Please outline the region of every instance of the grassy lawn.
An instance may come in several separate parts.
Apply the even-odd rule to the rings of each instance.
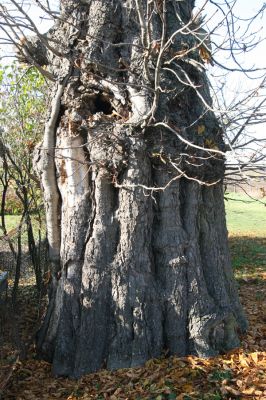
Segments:
[[[7,231],[9,231],[17,227],[18,227],[19,224],[21,219],[21,215],[5,215],[5,221],[6,223]]]
[[[8,232],[12,239],[14,234],[16,238],[16,228],[18,228],[21,221],[21,215],[5,215],[5,220],[7,232]],[[38,239],[38,235],[39,223],[37,219],[33,216],[31,216],[33,227],[35,238]],[[27,237],[25,221],[24,221],[23,225],[22,240],[22,244],[26,244],[27,242]],[[42,227],[42,236],[45,237],[45,223],[43,220]],[[0,231],[0,238],[3,233],[1,229]]]
[[[250,235],[262,236],[266,236],[266,200],[263,201],[264,204],[255,201],[248,197],[248,196],[236,193],[229,193],[224,197],[226,198],[225,202],[227,221],[228,230],[230,234],[237,234],[242,236],[246,234]]]
[[[225,205],[226,209],[227,225],[229,233],[229,240],[232,262],[236,277],[240,280],[253,279],[251,280],[265,279],[266,273],[266,206],[263,204],[254,201],[247,196],[235,193],[228,193],[226,197]]]

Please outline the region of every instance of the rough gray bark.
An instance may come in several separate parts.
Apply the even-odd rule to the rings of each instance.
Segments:
[[[171,354],[209,356],[236,346],[238,342],[238,329],[244,330],[246,325],[233,278],[228,248],[222,186],[224,168],[222,132],[212,111],[207,79],[197,49],[185,54],[187,49],[195,47],[194,36],[186,31],[194,4],[193,0],[157,2],[133,1],[84,0],[77,5],[74,0],[61,0],[61,18],[47,36],[61,42],[58,51],[67,55],[64,60],[47,51],[50,69],[57,81],[51,113],[47,123],[46,134],[50,134],[41,153],[41,171],[47,209],[47,223],[54,268],[50,289],[48,310],[38,337],[38,352],[52,363],[55,375],[76,377],[106,367],[111,369],[136,366],[167,351]],[[172,35],[173,39],[163,52],[156,43],[162,46]],[[216,150],[208,152],[199,149],[212,143]],[[198,125],[205,125],[204,134],[198,134]],[[150,25],[147,31],[147,11],[151,12]]]

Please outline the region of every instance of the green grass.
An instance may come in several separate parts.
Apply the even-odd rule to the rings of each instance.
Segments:
[[[265,199],[262,203],[253,201],[246,195],[235,193],[229,193],[224,196],[230,200],[225,201],[227,225],[229,233],[229,242],[232,262],[237,278],[261,279],[259,277],[266,272],[266,212]]]
[[[248,197],[248,196],[236,193],[228,193],[224,196],[230,200],[226,201],[225,199],[226,216],[227,220],[227,224],[228,230],[230,234],[236,234],[241,235],[250,234],[262,237],[266,237],[266,204],[265,199],[263,202],[264,204],[254,201]]]
[[[249,236],[231,236],[229,239],[230,250],[233,268],[237,271],[246,273],[248,272],[253,275],[258,272],[266,271],[266,238],[261,237]]]
[[[18,227],[19,223],[20,223],[21,217],[20,215],[5,215],[5,219],[7,231],[9,231],[17,227]],[[0,235],[1,237],[1,232]]]
[[[5,215],[5,220],[6,228],[8,233],[11,233],[10,237],[13,238],[13,234],[15,238],[16,236],[16,232],[12,232],[12,230],[18,228],[19,225],[21,221],[21,215]],[[35,237],[35,239],[38,239],[38,232],[39,224],[37,220],[32,216],[33,229]],[[23,227],[22,240],[22,244],[26,244],[27,242],[27,234],[25,230],[25,223],[24,221]],[[45,224],[43,220],[42,229],[42,236],[45,237]],[[0,230],[0,238],[3,234],[3,233],[1,229]]]

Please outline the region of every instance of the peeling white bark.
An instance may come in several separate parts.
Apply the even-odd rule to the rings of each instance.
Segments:
[[[51,103],[51,109],[49,118],[45,125],[45,129],[41,151],[41,161],[42,167],[41,180],[43,188],[45,207],[46,205],[46,218],[47,234],[49,245],[49,254],[52,261],[58,262],[60,258],[60,224],[59,201],[59,195],[55,172],[55,166],[54,162],[56,139],[55,132],[61,105],[61,98],[68,79],[68,77],[61,83],[59,83],[54,97]]]

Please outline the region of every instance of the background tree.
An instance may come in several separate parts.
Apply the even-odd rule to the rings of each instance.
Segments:
[[[2,6],[2,28],[10,40],[27,26],[36,34],[15,41],[21,58],[37,66],[47,77],[55,82],[42,142],[36,159],[43,187],[52,272],[49,306],[38,339],[39,352],[53,364],[54,374],[76,377],[103,367],[118,368],[138,365],[165,352],[178,355],[193,354],[209,356],[238,345],[238,332],[245,330],[246,324],[233,279],[228,248],[222,185],[225,167],[225,152],[224,131],[215,113],[204,62],[214,63],[207,31],[203,30],[199,13],[193,14],[194,0],[81,1],[61,0],[59,14],[52,12],[50,7],[38,0],[37,4],[55,19],[55,26],[46,34],[41,34],[21,3],[11,0],[22,18],[18,20]]]
[[[22,232],[26,231],[28,249],[35,273],[37,286],[40,291],[42,279],[42,274],[40,262],[40,244],[44,229],[42,227],[42,205],[39,180],[33,169],[32,153],[36,145],[40,140],[44,121],[43,114],[45,105],[44,96],[44,83],[43,78],[35,68],[19,68],[14,64],[0,68],[1,81],[0,120],[1,131],[0,142],[1,149],[0,160],[0,180],[2,188],[1,205],[1,220],[2,240],[8,242],[16,263],[14,288],[13,293],[13,300],[15,300],[19,279],[22,253],[21,238]],[[21,215],[20,223],[12,231],[8,231],[5,214],[16,214]]]

